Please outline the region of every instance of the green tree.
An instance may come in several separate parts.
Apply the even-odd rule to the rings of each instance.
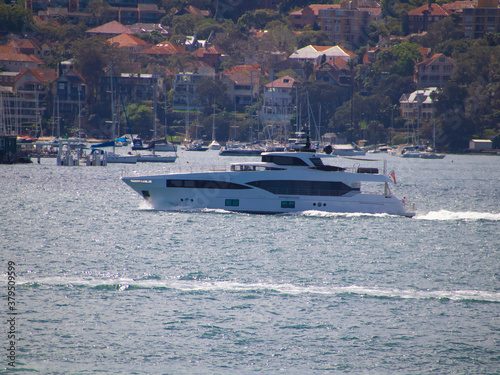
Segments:
[[[20,32],[25,30],[25,28],[31,26],[32,17],[30,12],[19,5],[13,5],[2,3],[0,5],[0,25],[1,25],[8,30],[14,32]]]
[[[226,93],[226,87],[220,80],[208,77],[204,77],[199,80],[196,86],[196,91],[198,95],[199,100],[206,108],[209,113],[211,107],[215,102],[220,107],[224,106],[228,101]]]
[[[207,39],[213,31],[214,34],[215,33],[220,33],[224,32],[224,26],[218,24],[215,20],[211,19],[206,19],[197,23],[195,27],[195,32],[196,30],[197,36],[201,39]]]
[[[287,52],[285,53],[291,54],[296,46],[296,37],[290,27],[285,24],[281,22],[276,20],[268,24],[266,28],[267,28],[268,32],[263,36],[262,40],[270,42],[277,50]]]
[[[407,42],[403,42],[394,46],[393,45],[391,52],[396,62],[389,71],[393,74],[398,74],[402,76],[409,76],[413,75],[414,66],[422,57],[421,53],[419,49],[420,46],[417,44]]]
[[[127,61],[121,50],[115,46],[110,46],[103,38],[94,36],[89,38],[75,41],[71,46],[70,51],[74,57],[75,62],[75,66],[85,79],[88,89],[89,98],[91,103],[95,102],[97,95],[97,88],[104,73],[106,67],[113,63],[115,72],[120,71],[120,64]]]
[[[392,104],[398,104],[400,98],[403,93],[409,93],[415,91],[417,88],[414,82],[412,77],[408,76],[405,77],[395,74],[386,77],[380,80],[376,86],[373,91],[379,93],[380,95],[388,97]]]
[[[178,16],[174,17],[172,21],[172,29],[174,34],[178,34],[188,36],[194,34],[195,28],[198,22],[205,20],[202,16],[191,14],[184,14],[186,15]]]
[[[391,112],[392,106],[389,98],[385,96],[377,94],[368,96],[362,96],[357,93],[355,93],[353,102],[355,110],[351,112],[351,102],[346,100],[338,109],[330,122],[330,126],[334,131],[341,132],[347,135],[350,128],[354,128],[354,134],[353,139],[356,140],[362,139],[363,135],[360,131],[360,124],[372,121],[376,121],[385,125],[385,127],[389,127],[391,122]],[[351,124],[351,113],[353,116],[353,124]]]
[[[305,47],[309,45],[315,45],[326,46],[331,44],[330,38],[328,37],[324,31],[304,31],[297,36],[297,48],[301,48]]]
[[[309,117],[313,116],[315,121],[311,124],[311,130],[312,134],[316,139],[316,125],[322,134],[326,133],[328,128],[333,128],[329,122],[333,117],[336,111],[343,103],[349,99],[349,89],[330,84],[325,82],[316,81],[314,82],[307,82],[301,85],[299,92],[297,105],[301,114],[300,123],[305,125]],[[292,100],[295,104],[295,92],[292,92]],[[320,111],[321,113],[321,124],[320,121]],[[309,110],[307,107],[309,102]]]
[[[442,20],[438,22],[431,23],[429,26],[429,30],[424,36],[416,38],[416,42],[430,48],[434,50],[438,46],[446,42],[463,39],[464,35],[461,29],[459,19],[452,17],[447,17]]]
[[[271,10],[263,9],[258,9],[253,11],[249,11],[239,18],[238,24],[243,25],[247,28],[251,28],[262,29],[266,28],[266,25],[273,21],[279,21],[283,23],[287,23],[287,19],[280,14],[279,12]]]
[[[142,102],[140,103],[135,103],[127,105],[126,109],[129,122],[133,132],[135,133],[137,132],[143,138],[150,138],[152,134],[153,115],[153,111],[151,103]]]

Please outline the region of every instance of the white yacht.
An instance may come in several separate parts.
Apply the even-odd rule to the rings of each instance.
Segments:
[[[206,171],[199,173],[177,173],[149,176],[122,177],[123,181],[150,203],[155,209],[164,210],[220,209],[230,211],[254,213],[279,214],[312,210],[347,213],[367,213],[374,214],[383,213],[412,217],[415,213],[407,211],[405,203],[391,194],[389,187],[390,178],[380,173],[377,168],[358,168],[349,169],[324,164],[323,159],[332,156],[310,152],[267,152],[262,154],[261,161],[236,163],[230,165],[230,170],[218,171]],[[360,186],[365,183],[380,185],[380,193],[363,192]]]
[[[172,156],[168,155],[159,155],[154,153],[146,154],[137,153],[136,156],[137,162],[161,163],[172,163],[176,161],[177,157],[177,155]]]
[[[213,140],[208,147],[211,150],[219,150],[221,149],[221,145],[215,140]]]

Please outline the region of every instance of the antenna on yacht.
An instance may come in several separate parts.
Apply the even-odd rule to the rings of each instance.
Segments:
[[[311,148],[310,131],[309,123],[308,121],[306,128],[305,127],[306,139],[305,146],[300,149],[301,152],[316,152],[316,150]]]

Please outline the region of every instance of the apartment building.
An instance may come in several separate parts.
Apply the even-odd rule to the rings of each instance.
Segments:
[[[478,0],[478,5],[462,9],[462,27],[466,38],[482,38],[487,33],[491,33],[495,34],[500,32],[500,9],[498,0]]]
[[[364,44],[368,40],[367,29],[371,21],[379,20],[382,14],[380,6],[377,4],[368,3],[356,0],[349,1],[343,0],[340,4],[340,8],[329,8],[319,10],[319,17],[320,29],[326,33],[334,44],[338,44],[344,42],[354,45]]]
[[[429,25],[435,22],[440,21],[449,16],[452,12],[443,8],[439,5],[434,3],[429,3],[415,9],[407,13],[408,27],[408,33],[420,33],[429,30]]]

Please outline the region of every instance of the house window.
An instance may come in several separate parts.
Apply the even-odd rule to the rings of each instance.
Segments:
[[[295,201],[281,201],[281,208],[285,208],[294,209],[295,207]]]
[[[239,199],[226,199],[225,202],[225,206],[236,207],[240,206],[239,205]]]

